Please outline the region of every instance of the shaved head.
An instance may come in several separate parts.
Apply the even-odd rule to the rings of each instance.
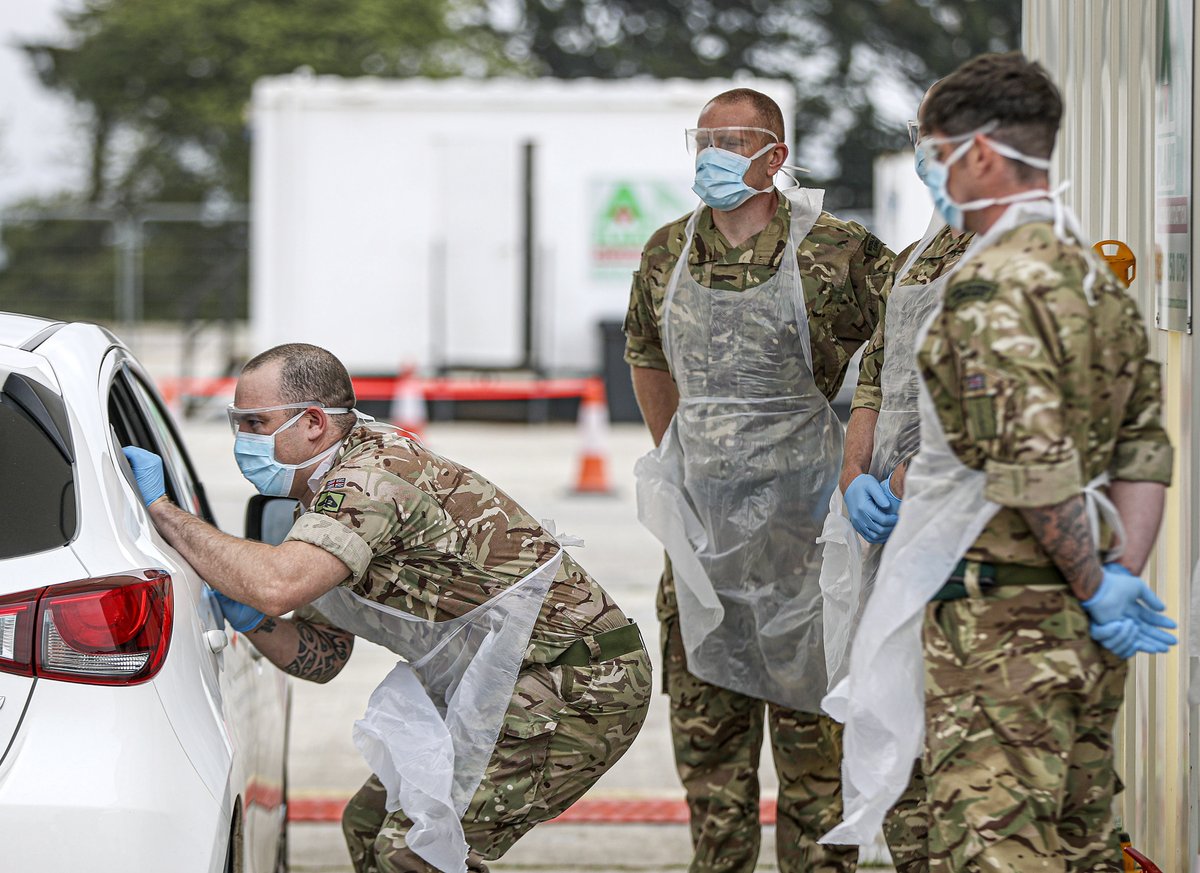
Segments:
[[[319,402],[330,408],[354,408],[356,400],[350,376],[341,361],[325,349],[305,343],[291,343],[278,346],[261,353],[246,363],[242,371],[243,375],[274,365],[278,368],[277,388],[280,400],[285,403]],[[357,417],[350,413],[329,416],[339,430],[346,431],[355,423]]]
[[[775,133],[778,142],[784,142],[784,122],[781,110],[774,100],[761,92],[747,88],[737,88],[722,93],[710,100],[701,114],[707,112],[709,108],[718,107],[744,106],[752,110],[753,117],[746,126],[762,127]]]

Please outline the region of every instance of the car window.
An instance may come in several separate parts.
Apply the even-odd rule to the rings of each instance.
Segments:
[[[149,423],[159,444],[165,463],[169,467],[180,488],[185,503],[179,504],[195,514],[202,515],[199,491],[183,451],[165,414],[151,393],[136,375],[126,370],[126,375],[135,395],[139,398],[142,410],[149,413]]]
[[[41,386],[11,374],[0,392],[0,467],[0,476],[5,484],[6,499],[0,502],[0,558],[12,558],[63,546],[74,538],[77,526],[77,512],[74,467],[66,452],[54,439],[55,424],[44,417],[46,411],[53,413],[63,406],[61,398]]]

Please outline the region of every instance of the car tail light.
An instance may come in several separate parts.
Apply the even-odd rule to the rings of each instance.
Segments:
[[[168,650],[172,624],[172,596],[170,575],[156,569],[59,584],[0,598],[0,671],[89,684],[126,685],[144,682],[159,671]]]
[[[33,674],[32,652],[38,592],[24,592],[19,594],[0,597],[0,671],[29,676]]]

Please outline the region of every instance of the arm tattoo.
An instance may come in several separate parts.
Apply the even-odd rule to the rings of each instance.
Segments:
[[[294,624],[298,633],[298,649],[294,660],[284,668],[287,673],[296,677],[320,683],[327,682],[341,670],[350,656],[352,649],[353,635],[340,630],[322,625],[317,625],[298,619]]]
[[[276,629],[277,625],[276,620],[270,617],[266,617],[255,629],[256,631],[264,633],[271,633]]]
[[[1098,559],[1098,548],[1093,539],[1088,520],[1084,498],[1077,495],[1055,506],[1047,507],[1021,508],[1020,512],[1037,540],[1066,578],[1075,594],[1082,600],[1089,599],[1096,591],[1102,578],[1102,572]]]

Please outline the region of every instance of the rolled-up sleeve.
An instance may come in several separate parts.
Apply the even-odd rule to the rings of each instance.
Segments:
[[[629,304],[624,324],[624,331],[626,339],[624,360],[632,366],[663,370],[669,369],[663,348],[654,303],[646,278],[646,266],[644,258],[642,268],[633,275]]]
[[[881,298],[879,317],[874,333],[864,349],[860,364],[858,381],[851,405],[852,409],[863,408],[880,411],[882,404],[881,375],[884,362],[885,350],[884,346],[886,307],[886,300]]]
[[[350,569],[353,580],[358,581],[363,577],[373,557],[372,549],[362,537],[336,519],[320,513],[308,512],[301,516],[288,533],[286,541],[305,542],[318,547],[336,557]]]
[[[1171,484],[1174,454],[1169,438],[1161,423],[1162,403],[1160,363],[1144,357],[1144,353],[1138,364],[1138,373],[1117,438],[1110,474],[1114,480],[1158,482],[1167,485]]]

